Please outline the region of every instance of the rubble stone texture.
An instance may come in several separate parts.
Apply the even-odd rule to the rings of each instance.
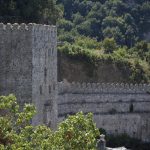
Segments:
[[[59,121],[61,121],[69,114],[74,114],[77,112],[82,111],[85,113],[92,112],[94,115],[94,119],[98,128],[102,128],[106,130],[108,134],[116,135],[125,133],[132,137],[140,139],[147,142],[150,141],[150,92],[149,94],[150,88],[150,84],[130,84],[100,83],[69,83],[66,81],[58,83],[58,113]]]
[[[25,103],[34,103],[37,109],[37,114],[32,121],[33,125],[42,124],[44,123],[52,127],[56,127],[57,115],[57,107],[56,103],[57,87],[57,53],[56,49],[57,43],[57,34],[56,27],[52,26],[45,25],[31,24],[5,24],[1,23],[0,26],[0,87],[0,94],[5,95],[13,93],[17,96],[18,102],[22,105]]]
[[[94,115],[94,119],[98,128],[103,128],[110,134],[120,134],[125,133],[133,137],[139,138],[144,141],[150,141],[150,84],[124,84],[102,83],[68,83],[67,81],[57,82],[57,30],[55,26],[32,24],[6,24],[0,23],[0,95],[7,95],[13,92],[16,96],[21,107],[25,103],[34,103],[37,109],[37,115],[33,118],[32,123],[34,125],[43,124],[43,123],[54,129],[56,128],[57,120],[60,122],[69,114],[74,114],[79,111],[83,111],[85,113],[92,112]]]

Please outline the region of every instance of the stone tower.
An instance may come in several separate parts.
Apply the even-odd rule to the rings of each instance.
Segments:
[[[56,103],[57,95],[57,52],[56,48],[57,44],[57,34],[56,27],[47,25],[29,24],[28,25],[24,24],[19,25],[17,24],[6,24],[0,23],[0,95],[6,95],[12,93],[14,93],[16,96],[20,105],[22,105],[25,103],[34,103],[37,109],[37,114],[32,121],[33,125],[42,124],[44,123],[53,128],[56,126],[57,114],[57,101]]]

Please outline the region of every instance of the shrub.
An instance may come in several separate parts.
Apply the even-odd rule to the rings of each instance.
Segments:
[[[96,137],[99,136],[99,130],[98,130],[93,122],[92,117],[92,113],[85,115],[84,115],[81,111],[74,116],[69,116],[68,119],[67,119],[59,125],[58,134],[60,138],[61,136],[62,143],[66,143],[67,144],[62,144],[64,150],[68,149],[69,150],[71,149],[76,150],[92,150],[96,149]]]
[[[32,118],[35,113],[35,108],[34,106],[26,103],[22,111],[19,111],[19,106],[16,101],[16,97],[14,95],[10,95],[8,96],[1,96],[0,99],[0,115],[1,113],[0,122],[0,149],[3,150],[38,150],[91,150],[95,150],[96,148],[96,138],[99,134],[98,130],[93,122],[91,113],[85,115],[81,112],[73,116],[69,116],[66,120],[59,124],[58,129],[57,131],[51,131],[51,129],[43,125],[37,126],[32,126],[30,122]]]
[[[112,38],[105,38],[103,42],[103,45],[105,53],[111,53],[116,50],[117,50],[117,46],[116,41]]]

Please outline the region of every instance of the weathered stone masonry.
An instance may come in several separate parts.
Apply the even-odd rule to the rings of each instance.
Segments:
[[[130,84],[126,84],[100,83],[102,84],[96,83],[68,83],[67,81],[59,83],[58,110],[59,121],[61,121],[69,114],[74,114],[79,111],[83,111],[84,113],[93,112],[94,116],[94,119],[98,128],[103,128],[110,134],[117,134],[126,133],[132,137],[135,137],[143,140],[144,141],[150,141],[150,92],[149,94],[150,89],[150,85],[141,84],[137,85]]]
[[[6,24],[0,23],[0,95],[6,95],[13,93],[17,96],[18,102],[22,105],[25,103],[34,103],[37,109],[37,114],[31,122],[35,125],[44,123],[53,128],[55,128],[57,123],[57,117],[60,122],[69,114],[73,114],[79,111],[82,111],[86,113],[91,112],[94,114],[94,118],[98,128],[104,128],[109,133],[115,134],[126,133],[133,137],[135,137],[150,142],[150,85],[115,84],[83,83],[75,83],[61,82],[57,83],[57,52],[56,48],[57,44],[57,35],[56,27],[47,25],[27,24]]]
[[[32,24],[27,24],[29,25],[23,24],[20,25],[16,24],[10,24],[4,25],[2,22],[0,25],[0,95],[6,95],[10,93],[14,93],[17,97],[19,103],[22,105],[25,103],[35,103],[37,110],[37,114],[32,121],[33,125],[45,123],[52,127],[56,127],[57,113],[56,97],[57,95],[57,53],[56,49],[57,43],[57,34],[56,27],[52,26]]]

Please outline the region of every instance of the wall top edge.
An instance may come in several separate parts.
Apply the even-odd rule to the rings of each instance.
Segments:
[[[10,24],[12,23],[3,24],[5,23],[0,23],[0,30],[26,30],[39,29],[50,30],[48,29],[55,30],[58,28],[56,26],[52,25],[38,24],[34,23],[30,23],[26,24],[24,23],[18,24],[19,23]]]
[[[84,87],[100,87],[103,86],[101,87],[106,86],[123,87],[146,87],[144,86],[149,87],[150,87],[150,86],[149,82],[148,84],[143,84],[141,83],[137,84],[139,83],[132,84],[134,83],[90,83],[82,82],[84,83],[76,82],[71,82],[63,81],[58,83],[59,85],[63,85],[73,86]]]

